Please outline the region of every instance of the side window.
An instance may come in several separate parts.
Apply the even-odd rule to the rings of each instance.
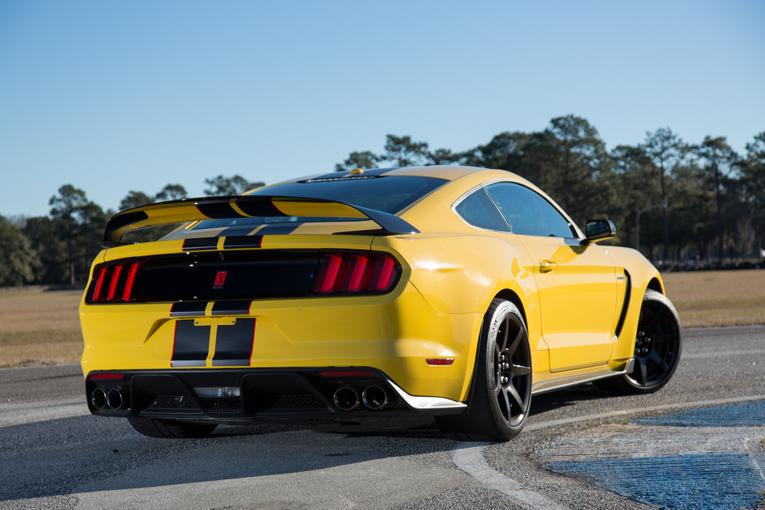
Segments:
[[[497,183],[486,188],[488,194],[496,204],[509,225],[513,233],[534,236],[570,238],[575,237],[574,230],[556,208],[540,195],[527,187],[513,183]]]
[[[473,226],[493,230],[506,231],[510,230],[507,224],[483,188],[474,192],[459,203],[456,208],[456,212],[468,223]]]

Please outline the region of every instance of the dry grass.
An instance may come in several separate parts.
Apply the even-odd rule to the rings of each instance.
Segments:
[[[765,324],[765,270],[740,270],[738,271],[717,271],[682,273],[671,273],[664,275],[668,295],[678,309],[684,327],[701,327],[758,324]]]
[[[78,363],[82,350],[82,342],[77,311],[81,293],[77,291],[55,291],[29,290],[24,291],[0,292],[0,367],[66,363]],[[668,294],[678,308],[684,325],[688,327],[765,324],[765,271],[747,270],[710,272],[674,273],[664,275]]]
[[[14,366],[67,363],[78,363],[82,350],[82,340],[77,309],[81,295],[81,291],[53,291],[32,290],[22,291],[0,292],[0,366]]]

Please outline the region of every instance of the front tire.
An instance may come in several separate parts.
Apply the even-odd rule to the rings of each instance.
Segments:
[[[615,377],[602,380],[594,384],[607,391],[618,394],[644,394],[656,392],[670,381],[679,363],[682,350],[682,341],[679,317],[675,307],[667,297],[659,292],[648,289],[645,294],[640,312],[637,335],[635,346],[633,367],[631,372]]]
[[[494,299],[485,316],[478,348],[470,401],[467,410],[460,416],[442,417],[437,420],[441,427],[474,440],[506,441],[520,433],[530,410],[532,377],[531,357],[527,330],[522,315],[514,303],[501,299]]]
[[[193,423],[168,420],[162,420],[140,417],[128,417],[129,424],[138,432],[146,436],[158,438],[200,438],[208,436],[215,430],[218,424],[200,423]]]

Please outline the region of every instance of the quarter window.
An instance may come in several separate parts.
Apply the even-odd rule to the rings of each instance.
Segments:
[[[469,224],[476,227],[494,230],[505,231],[509,231],[508,225],[492,201],[486,193],[485,189],[481,188],[464,199],[457,205],[456,210],[459,215]]]
[[[536,192],[524,186],[513,183],[498,183],[485,188],[488,194],[495,203],[509,225],[512,232],[522,235],[569,238],[576,237],[575,231],[564,216],[548,201]]]

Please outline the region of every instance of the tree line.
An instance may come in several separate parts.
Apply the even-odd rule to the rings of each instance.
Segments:
[[[619,228],[616,243],[639,248],[646,256],[664,268],[693,268],[759,264],[765,231],[765,130],[755,136],[741,155],[731,148],[724,137],[707,136],[698,143],[688,143],[667,127],[646,134],[644,141],[635,145],[618,145],[609,151],[594,126],[581,117],[571,115],[553,118],[544,130],[533,132],[501,132],[486,143],[460,152],[445,148],[432,149],[427,142],[414,140],[409,136],[387,135],[382,152],[356,151],[335,166],[338,171],[361,167],[461,164],[509,170],[525,177],[545,190],[581,225],[590,218],[611,217]],[[66,183],[49,201],[50,209],[48,216],[7,219],[0,217],[0,286],[31,284],[74,285],[85,281],[92,259],[100,248],[103,228],[108,217],[114,213],[89,200],[84,191]],[[153,195],[132,189],[119,204],[120,210],[159,201],[185,198],[187,194],[182,184],[169,184]],[[236,194],[264,184],[241,177],[220,175],[205,180],[206,195]]]
[[[661,128],[647,134],[641,144],[619,145],[609,151],[593,125],[580,116],[569,115],[553,118],[544,130],[533,132],[501,132],[486,143],[460,152],[444,148],[432,149],[427,142],[414,140],[409,136],[387,135],[382,154],[366,150],[353,152],[335,168],[342,171],[356,167],[460,164],[508,170],[527,178],[555,199],[581,227],[589,219],[609,217],[617,224],[617,244],[638,247],[647,257],[664,268],[726,267],[760,263],[765,232],[765,131],[758,134],[746,145],[744,154],[737,153],[723,136],[707,136],[698,143],[686,142],[669,128]]]
[[[70,184],[64,184],[49,201],[50,210],[47,216],[7,219],[0,216],[0,286],[17,286],[27,284],[67,285],[74,286],[86,281],[91,262],[101,248],[104,227],[108,219],[116,211],[103,208],[87,198],[86,192]],[[188,193],[182,184],[168,184],[153,196],[136,190],[129,191],[119,204],[119,209],[122,210],[155,202],[187,198]],[[263,182],[251,182],[239,175],[228,177],[219,175],[205,180],[204,194],[209,195],[226,195],[239,194],[249,189],[263,186]]]

